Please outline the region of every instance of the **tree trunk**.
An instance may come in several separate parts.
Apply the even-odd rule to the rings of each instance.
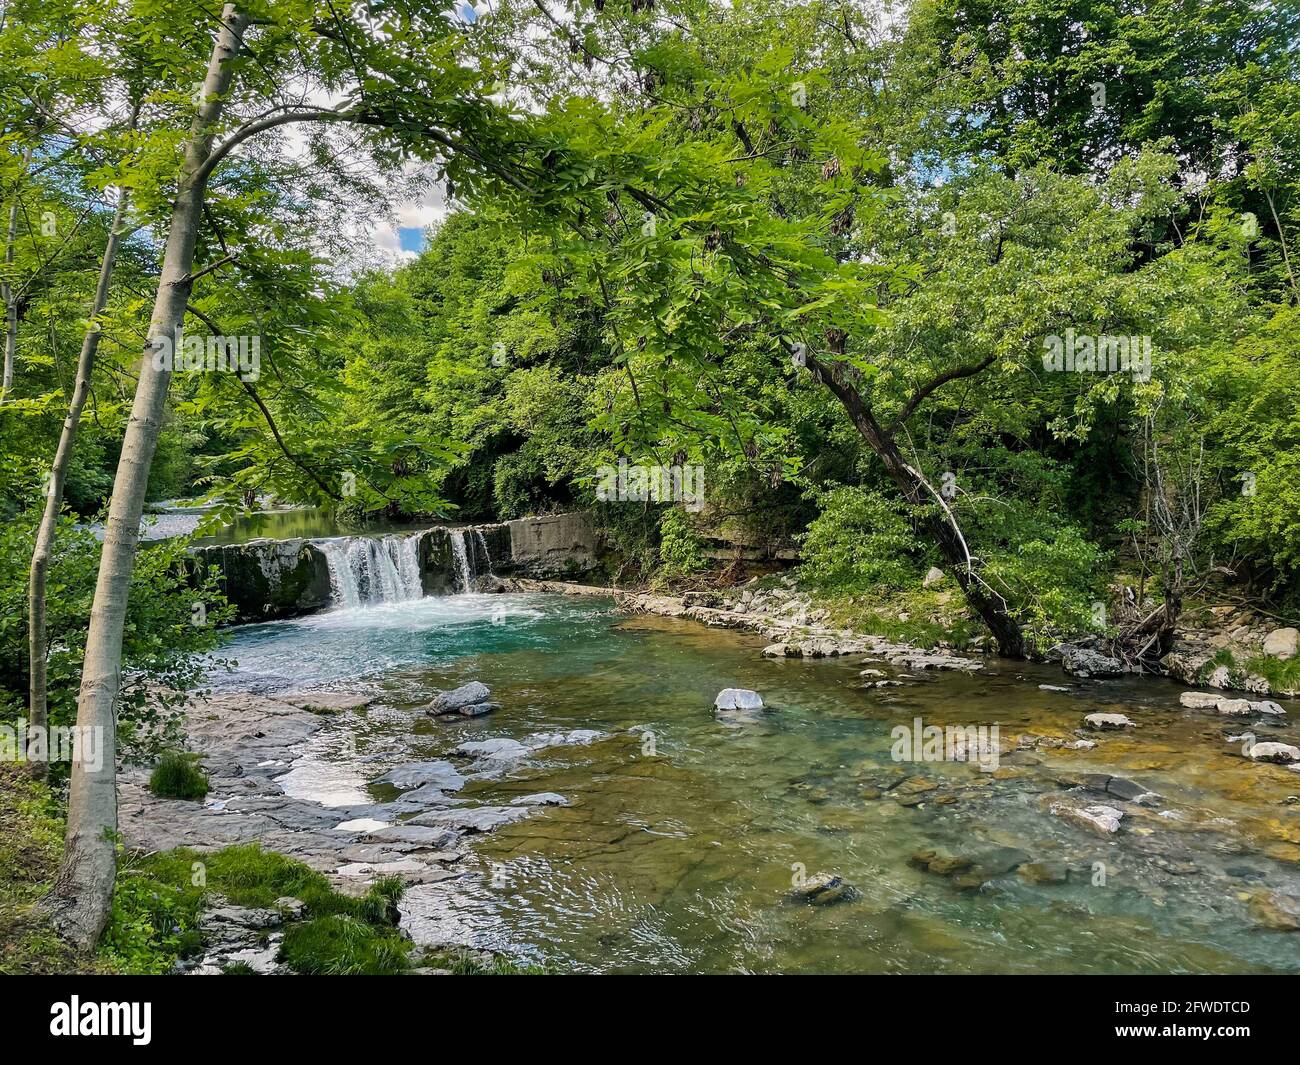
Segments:
[[[13,279],[10,275],[14,264],[20,189],[20,183],[14,189],[9,209],[6,234],[4,282],[0,284],[0,297],[5,305],[5,328],[3,375],[0,381],[0,405],[6,402],[13,383],[18,325],[17,300],[14,293]],[[28,147],[23,156],[23,171],[25,175],[30,165],[32,151]]]
[[[36,535],[29,576],[29,648],[30,666],[29,733],[32,743],[48,723],[47,703],[46,576],[54,545],[68,467],[74,448],[81,414],[88,397],[101,331],[99,319],[106,306],[129,193],[122,190],[114,213],[91,309],[90,321],[77,364],[75,384],[49,476],[44,510]],[[44,778],[48,771],[48,759],[38,759],[29,763],[34,775]]]
[[[227,3],[203,84],[202,99],[186,144],[153,313],[136,392],[116,472],[87,639],[78,706],[78,731],[95,730],[104,756],[97,770],[74,758],[64,857],[47,906],[58,928],[73,943],[87,949],[98,940],[108,917],[115,872],[114,836],[117,828],[115,714],[119,692],[123,630],[148,476],[165,407],[172,367],[166,361],[155,362],[154,353],[174,342],[185,315],[205,184],[201,170],[212,149],[213,136],[233,74],[230,61],[238,54],[249,18]]]
[[[927,517],[925,525],[953,572],[969,605],[986,624],[996,640],[999,653],[1007,657],[1022,658],[1027,654],[1023,632],[999,596],[985,585],[974,572],[965,542],[951,513],[944,508],[946,513]],[[857,390],[837,365],[821,363],[808,354],[805,364],[843,405],[860,434],[879,458],[912,508],[927,508],[940,500],[935,497],[920,473],[907,462],[890,433],[881,426]]]

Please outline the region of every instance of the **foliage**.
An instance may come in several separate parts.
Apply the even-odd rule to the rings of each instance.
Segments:
[[[698,573],[707,567],[708,561],[704,554],[702,541],[693,527],[688,512],[680,507],[670,506],[663,511],[659,521],[660,540],[659,553],[661,561],[660,576],[669,579],[688,577]]]
[[[215,574],[197,583],[189,567],[186,538],[177,538],[145,547],[138,556],[129,599],[123,646],[123,685],[118,714],[118,746],[130,756],[144,758],[177,742],[180,715],[189,693],[199,689],[210,665],[205,658],[223,642],[219,626],[234,615],[218,589]],[[47,582],[49,653],[49,709],[51,725],[66,726],[75,722],[77,687],[101,545],[91,531],[62,520]],[[0,525],[0,702],[13,714],[21,714],[27,697],[27,581],[33,542],[34,515]]]
[[[819,512],[802,540],[801,577],[815,586],[848,594],[909,585],[918,578],[919,543],[899,504],[868,488],[844,486],[824,490],[818,497]]]

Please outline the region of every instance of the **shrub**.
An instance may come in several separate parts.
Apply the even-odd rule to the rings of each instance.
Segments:
[[[661,575],[666,578],[687,577],[707,568],[708,561],[703,552],[703,545],[693,527],[686,511],[679,507],[668,507],[661,516],[659,526],[661,536],[659,551],[661,562]]]
[[[918,577],[918,544],[900,504],[868,488],[838,486],[820,494],[817,499],[820,511],[802,538],[803,561],[799,569],[800,579],[824,589],[843,592],[864,591],[905,587],[915,583]]]
[[[150,777],[149,786],[152,793],[159,798],[198,800],[206,797],[209,787],[208,777],[198,763],[199,756],[193,753],[172,751],[162,754]]]

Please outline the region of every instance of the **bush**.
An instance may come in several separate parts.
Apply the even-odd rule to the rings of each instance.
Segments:
[[[669,507],[662,514],[659,525],[661,539],[659,549],[662,576],[670,579],[690,576],[707,568],[708,561],[703,552],[703,546],[691,523],[690,518],[685,510],[679,507]]]
[[[172,751],[162,754],[150,777],[149,786],[152,793],[159,798],[198,800],[206,796],[209,789],[208,777],[198,764],[199,756],[193,753]]]
[[[802,539],[803,560],[798,572],[801,580],[826,590],[848,593],[907,587],[919,580],[917,553],[919,545],[903,512],[903,505],[867,488],[837,486],[817,496],[820,513],[810,524]]]

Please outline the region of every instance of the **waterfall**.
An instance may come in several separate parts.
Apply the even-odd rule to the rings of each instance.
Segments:
[[[472,590],[473,571],[471,567],[466,537],[464,529],[448,529],[453,561],[457,572],[457,583],[460,591],[466,593]]]
[[[419,535],[381,537],[341,537],[312,541],[324,554],[328,562],[332,600],[336,605],[344,608],[417,599],[422,597],[423,591],[418,558]]]
[[[481,530],[475,529],[474,531],[478,546],[481,549],[484,566],[488,575],[492,577],[492,562],[486,539]]]

